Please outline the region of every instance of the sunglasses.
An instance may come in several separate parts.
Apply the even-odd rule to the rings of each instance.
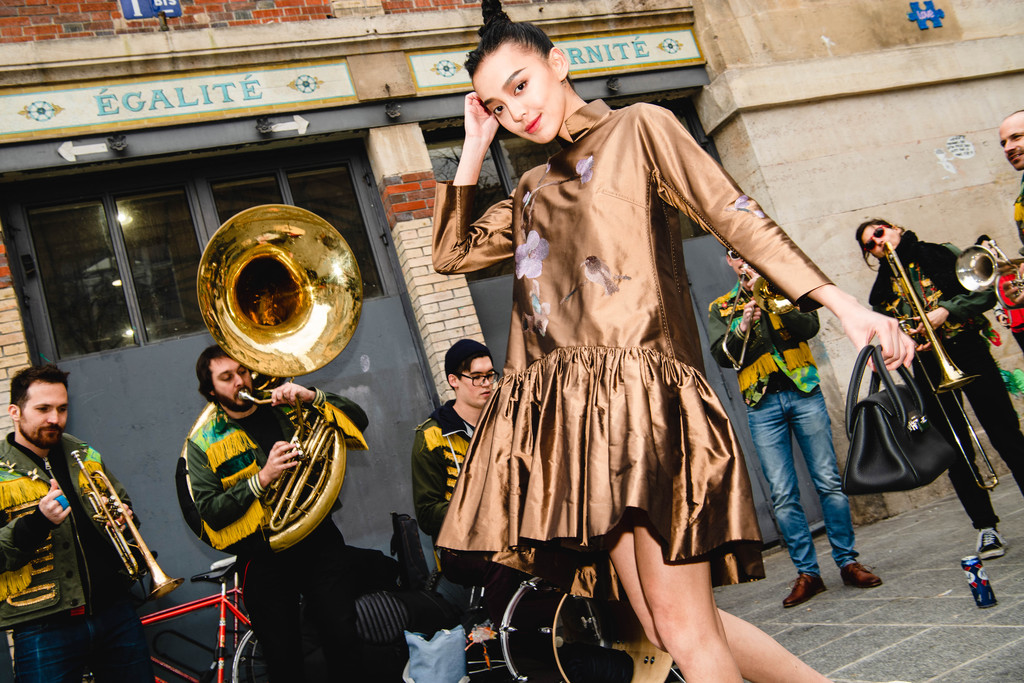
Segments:
[[[729,249],[727,252],[727,257],[732,260],[738,260],[742,258],[735,250]]]
[[[863,252],[869,252],[876,247],[876,240],[880,240],[885,234],[885,230],[888,226],[879,225],[872,233],[871,238],[868,242],[861,244]]]

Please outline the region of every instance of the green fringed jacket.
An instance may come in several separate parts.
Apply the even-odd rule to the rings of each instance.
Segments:
[[[194,428],[187,440],[187,460],[192,496],[202,521],[202,537],[216,549],[225,549],[262,531],[266,510],[262,500],[263,493],[256,477],[269,456],[247,435],[243,428],[218,406],[209,420]],[[317,395],[313,407],[330,411],[345,435],[348,449],[368,449],[361,433],[369,423],[365,413],[355,402],[315,389]],[[274,414],[280,422],[285,439],[290,439],[295,430],[288,417],[290,408],[274,408]],[[232,552],[244,552],[239,546]]]
[[[738,371],[738,381],[747,406],[753,407],[759,402],[772,375],[780,372],[789,377],[800,391],[809,393],[819,384],[819,378],[814,360],[807,343],[819,331],[819,320],[816,312],[805,313],[795,309],[781,315],[762,313],[760,321],[755,316],[745,354],[742,352],[744,336],[738,329],[746,299],[740,301],[733,316],[733,303],[738,284],[731,291],[714,300],[709,306],[708,331],[712,355],[721,367],[733,367],[729,354],[738,361],[743,353],[743,365]],[[723,347],[723,342],[728,349],[728,355]]]
[[[73,519],[69,517],[55,527],[34,547],[20,547],[17,540],[35,542],[34,534],[15,533],[16,527],[29,521],[23,519],[37,508],[38,502],[49,490],[49,475],[4,437],[0,442],[0,506],[4,512],[0,532],[0,628],[8,628],[19,623],[40,618],[86,605],[87,579],[81,576],[75,550],[79,542]],[[76,495],[89,510],[89,504],[83,497],[84,476],[70,454],[84,444],[80,439],[65,433],[62,439],[62,449],[71,473],[79,471],[79,477],[72,477],[74,492],[63,491],[66,496]],[[100,453],[89,447],[84,462],[87,470],[102,469],[124,502],[131,505],[127,493],[114,476],[103,466]],[[108,538],[102,524],[92,521],[103,537]]]

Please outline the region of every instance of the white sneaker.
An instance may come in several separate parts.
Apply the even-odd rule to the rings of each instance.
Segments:
[[[995,528],[982,528],[979,532],[977,544],[977,554],[980,559],[990,559],[1000,557],[1005,554],[1005,548],[1009,545]]]

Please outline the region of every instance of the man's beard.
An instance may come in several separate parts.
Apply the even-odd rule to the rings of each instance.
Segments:
[[[254,404],[250,399],[237,399],[233,396],[229,397],[214,391],[214,397],[217,403],[227,410],[240,413],[248,411]]]
[[[38,428],[30,434],[18,429],[24,439],[29,443],[39,448],[48,450],[59,444],[63,433],[63,428],[46,425]]]

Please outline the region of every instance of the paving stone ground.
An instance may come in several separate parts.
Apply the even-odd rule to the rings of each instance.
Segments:
[[[999,604],[984,610],[976,607],[960,564],[961,557],[975,553],[977,535],[957,499],[951,496],[928,506],[856,529],[859,559],[883,579],[884,585],[869,590],[843,586],[824,534],[818,535],[815,543],[827,591],[800,606],[784,609],[781,604],[797,574],[785,550],[777,549],[766,554],[767,579],[753,583],[716,589],[718,606],[757,625],[836,683],[1018,683],[1024,681],[1024,498],[1012,478],[1006,475],[991,496],[1001,521],[999,530],[1010,543],[1005,557],[983,561]]]

